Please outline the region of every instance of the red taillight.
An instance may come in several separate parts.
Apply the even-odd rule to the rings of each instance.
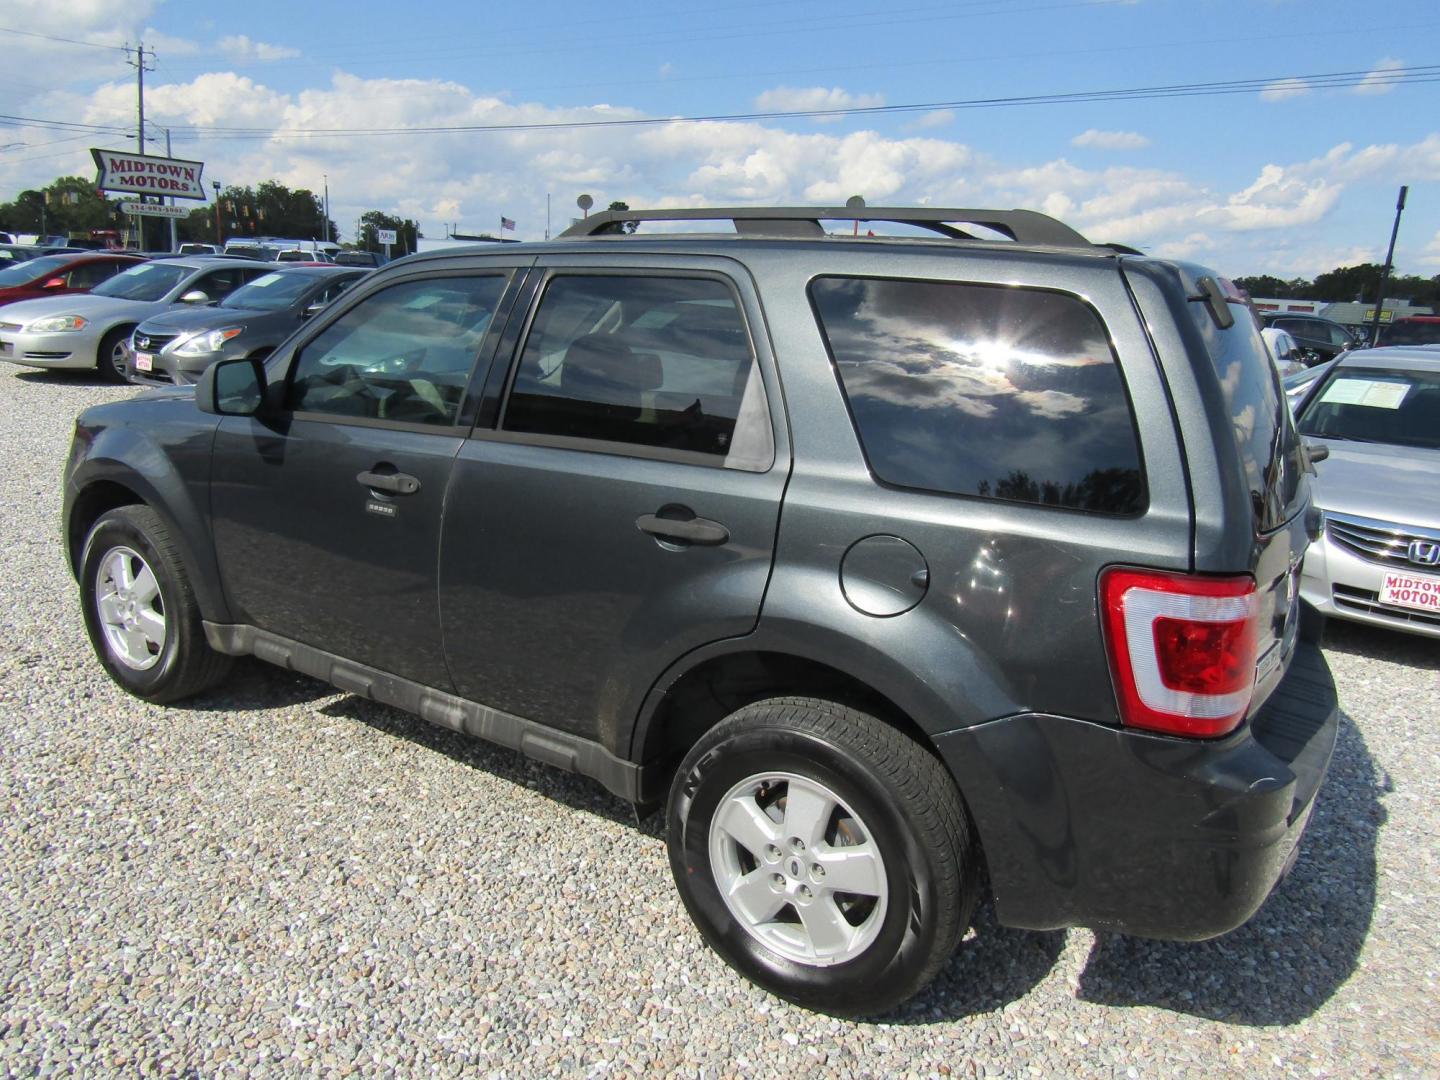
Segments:
[[[1129,569],[1109,569],[1101,576],[1101,597],[1109,657],[1116,685],[1123,724],[1176,735],[1211,737],[1226,734],[1238,725],[1248,710],[1253,690],[1259,628],[1259,597],[1252,577],[1218,578]]]

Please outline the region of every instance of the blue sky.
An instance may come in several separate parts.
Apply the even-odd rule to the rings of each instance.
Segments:
[[[134,129],[134,76],[111,46],[143,39],[159,51],[146,96],[149,120],[176,128],[175,154],[207,161],[207,175],[229,183],[269,178],[316,189],[328,174],[334,216],[344,232],[369,207],[414,217],[433,236],[452,221],[469,230],[495,230],[501,213],[518,221],[520,237],[543,236],[547,190],[562,228],[580,191],[637,205],[837,201],[859,193],[872,203],[1024,206],[1051,211],[1093,237],[1208,262],[1227,273],[1315,274],[1338,264],[1382,258],[1398,185],[1412,186],[1396,261],[1402,272],[1440,273],[1440,82],[1399,82],[1384,74],[1440,59],[1440,5],[1428,0],[1361,5],[1323,0],[951,0],[793,0],[788,5],[538,1],[527,5],[271,3],[199,6],[154,0],[10,0],[0,12],[0,27],[87,42],[86,46],[0,32],[10,62],[0,74],[0,114]],[[1262,80],[1264,92],[656,126],[372,136],[297,137],[310,130],[566,122],[905,105],[1228,81]],[[88,145],[125,145],[125,138],[10,126],[0,136],[0,199],[64,171],[89,174]],[[1326,88],[1307,76],[1376,72],[1361,84]],[[212,130],[249,128],[241,140]]]

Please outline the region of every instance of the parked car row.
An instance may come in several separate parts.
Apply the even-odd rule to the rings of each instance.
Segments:
[[[219,256],[142,261],[132,257],[84,255],[49,264],[44,275],[26,277],[23,264],[0,273],[16,275],[15,289],[30,290],[38,298],[20,299],[0,309],[0,360],[28,367],[56,369],[95,369],[108,378],[121,380],[132,373],[147,381],[191,382],[205,366],[222,356],[238,355],[233,349],[204,347],[212,340],[248,350],[240,355],[258,355],[278,344],[308,311],[312,314],[366,271],[348,268],[294,266],[277,273],[276,264]],[[255,301],[242,318],[235,310],[216,307],[238,290],[263,277],[264,285],[248,294]],[[155,344],[137,350],[130,339],[138,327],[165,315],[179,316],[152,327]],[[77,287],[102,274],[106,277],[85,292]]]

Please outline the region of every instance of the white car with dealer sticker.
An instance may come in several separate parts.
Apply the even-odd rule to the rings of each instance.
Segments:
[[[1299,430],[1311,443],[1324,442],[1330,455],[1315,466],[1319,475],[1311,489],[1323,522],[1322,538],[1307,551],[1302,574],[1302,597],[1328,615],[1440,638],[1440,444],[1440,346],[1382,348],[1352,352],[1340,358],[1305,394],[1296,411]]]

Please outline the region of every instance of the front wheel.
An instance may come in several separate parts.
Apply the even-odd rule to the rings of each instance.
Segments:
[[[148,506],[124,506],[101,515],[87,537],[81,558],[80,590],[86,628],[97,655],[110,677],[133,695],[162,704],[192,695],[217,683],[229,671],[230,658],[211,649],[204,635],[200,612],[185,568],[165,522]]]
[[[126,341],[130,330],[122,327],[109,331],[102,340],[97,351],[97,370],[102,377],[112,382],[123,383],[127,381],[126,371],[128,360],[128,352]]]
[[[935,757],[895,728],[871,716],[822,700],[785,698],[763,701],[737,711],[701,738],[683,762],[670,791],[668,844],[672,871],[687,909],[710,944],[739,972],[778,995],[802,1005],[843,1016],[871,1015],[891,1010],[924,987],[952,954],[967,925],[979,890],[974,835],[953,781]]]

